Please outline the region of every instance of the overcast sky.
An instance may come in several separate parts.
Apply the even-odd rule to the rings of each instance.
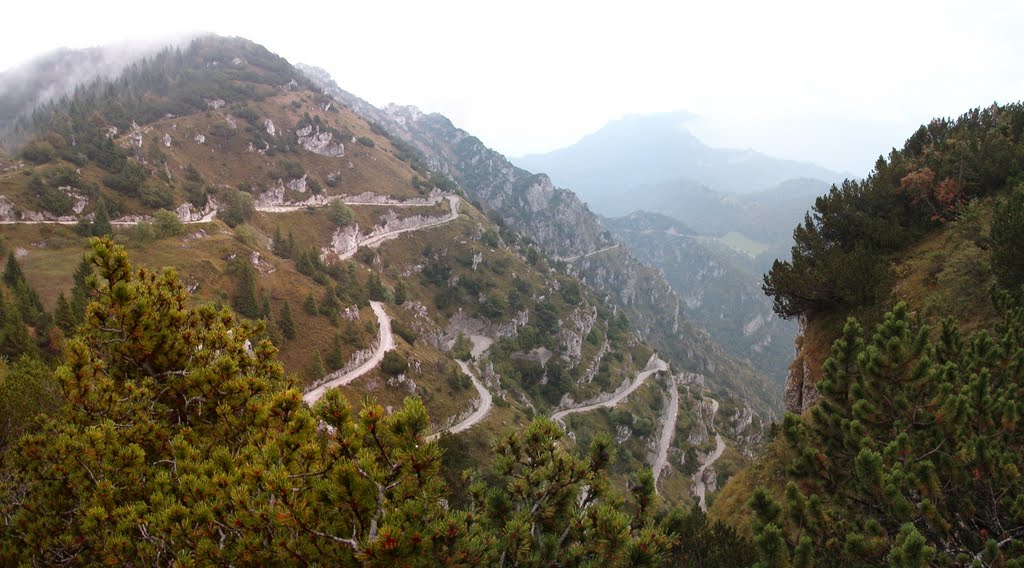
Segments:
[[[510,156],[547,151],[568,145],[622,115],[686,109],[702,117],[690,126],[709,144],[758,150],[863,175],[878,155],[899,144],[929,117],[957,115],[972,107],[1024,99],[1024,1],[821,1],[578,2],[520,0],[515,2],[363,1],[247,3],[176,1],[160,5],[138,1],[76,2],[16,2],[4,7],[5,30],[0,36],[0,70],[61,46],[78,47],[153,40],[197,30],[248,37],[289,59],[326,68],[342,87],[380,106],[392,101],[442,113],[490,146]]]

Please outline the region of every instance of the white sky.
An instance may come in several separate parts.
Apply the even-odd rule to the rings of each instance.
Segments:
[[[478,1],[245,2],[167,1],[156,11],[149,2],[15,1],[4,7],[5,30],[0,36],[0,70],[61,46],[83,47],[129,41],[145,41],[197,30],[244,36],[289,59],[326,68],[342,87],[378,105],[392,101],[442,113],[490,146],[510,156],[548,151],[571,143],[622,115],[685,109],[703,117],[691,126],[701,138],[715,146],[749,147],[782,157],[811,161],[862,176],[881,152],[898,145],[929,117],[957,115],[972,107],[1024,98],[1024,2],[983,0],[964,1],[715,1],[697,2],[635,0],[628,2],[526,0],[504,3]]]

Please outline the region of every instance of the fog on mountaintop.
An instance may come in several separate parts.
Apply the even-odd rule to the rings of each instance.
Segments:
[[[76,86],[88,83],[94,80],[115,78],[130,63],[164,49],[184,45],[198,34],[189,34],[82,49],[61,48],[0,73],[0,137],[7,133],[18,117],[27,115],[35,108],[50,101],[72,93]]]

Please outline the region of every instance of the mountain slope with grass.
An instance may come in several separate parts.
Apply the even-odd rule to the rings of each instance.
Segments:
[[[522,170],[441,115],[424,114],[414,107],[392,105],[379,109],[340,88],[324,71],[310,67],[302,67],[309,77],[383,131],[420,153],[428,166],[452,176],[469,198],[513,229],[521,232],[556,261],[563,260],[566,270],[621,307],[645,340],[682,368],[706,376],[708,386],[735,403],[729,409],[752,409],[760,423],[778,410],[778,392],[767,377],[746,363],[726,353],[706,332],[687,318],[681,301],[660,272],[641,263],[631,254],[619,247],[606,227],[571,191],[554,188],[549,178]]]
[[[582,418],[580,445],[610,434],[629,441],[612,447],[611,484],[624,493],[653,462],[667,426],[675,432],[660,479],[663,503],[687,505],[695,501],[688,473],[716,430],[733,445],[735,461],[746,459],[759,440],[766,399],[730,397],[734,383],[715,383],[710,377],[735,377],[737,386],[760,377],[750,369],[729,361],[699,330],[679,326],[700,341],[684,343],[689,355],[680,359],[636,332],[652,325],[579,277],[580,273],[489,208],[486,212],[443,168],[319,88],[285,60],[246,39],[206,37],[129,65],[118,79],[82,84],[72,96],[45,104],[25,118],[34,133],[13,155],[0,159],[0,243],[11,275],[0,294],[0,350],[13,361],[29,356],[6,376],[24,376],[56,364],[90,317],[87,306],[96,296],[89,263],[82,261],[93,237],[110,237],[141,266],[154,271],[171,266],[187,293],[187,304],[227,307],[254,325],[246,334],[252,345],[268,340],[292,385],[303,394],[330,383],[350,401],[371,401],[386,414],[403,410],[409,397],[417,397],[429,417],[422,431],[444,449],[441,473],[457,491],[452,500],[471,499],[458,477],[467,467],[497,480],[489,448],[496,436],[525,427],[531,420],[633,387],[656,353],[672,364],[617,403],[614,423],[599,411]],[[537,221],[567,232],[566,221],[589,212],[566,192],[567,208],[538,208]],[[602,228],[593,228],[593,241],[571,242],[559,254],[582,253],[611,243]],[[704,395],[730,400],[716,418],[701,411]],[[685,382],[687,394],[671,398],[667,381]],[[10,441],[31,426],[30,421],[10,426]],[[632,260],[635,280],[651,275]],[[38,396],[33,399],[39,410],[54,410]],[[695,360],[709,377],[694,372]],[[39,394],[55,385],[42,381]],[[741,373],[724,374],[733,363]]]

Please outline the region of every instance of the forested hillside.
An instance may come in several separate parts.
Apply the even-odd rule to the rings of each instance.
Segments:
[[[737,519],[737,525],[753,531],[765,566],[1020,566],[1024,561],[1024,497],[1020,478],[1024,441],[1017,423],[1024,408],[1022,321],[1022,256],[1024,139],[1024,107],[1014,104],[973,110],[956,119],[935,120],[920,129],[861,182],[846,182],[821,198],[796,231],[791,262],[777,262],[764,281],[780,316],[803,318],[804,328],[787,395],[788,413],[764,457],[727,485],[711,516]],[[748,505],[754,514],[749,524],[742,520]]]

